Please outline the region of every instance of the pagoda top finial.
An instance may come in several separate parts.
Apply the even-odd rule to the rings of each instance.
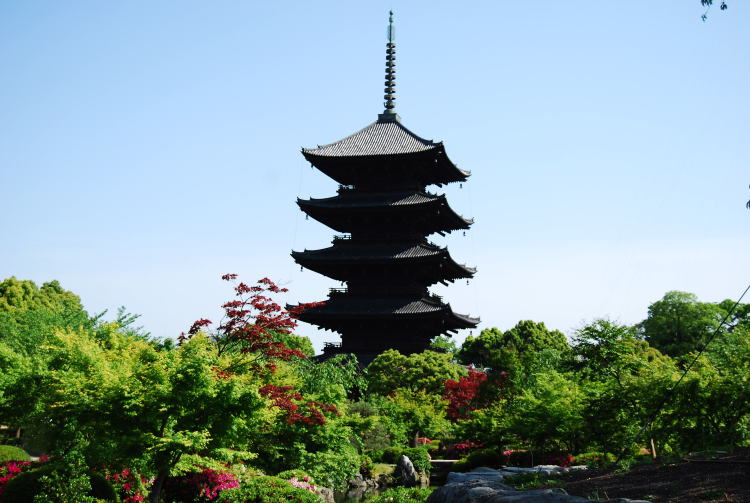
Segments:
[[[384,104],[385,108],[384,112],[379,117],[380,121],[399,120],[394,110],[395,106],[394,102],[396,98],[395,95],[395,51],[395,29],[393,23],[393,10],[389,11],[389,23],[387,31],[386,58],[386,63]]]

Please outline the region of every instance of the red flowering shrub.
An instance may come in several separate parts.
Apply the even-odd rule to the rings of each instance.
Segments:
[[[144,501],[146,496],[146,491],[145,487],[149,480],[128,469],[123,469],[122,472],[105,475],[106,479],[110,481],[114,488],[119,491],[122,496],[123,503],[136,503]]]
[[[478,444],[473,442],[465,441],[454,444],[446,446],[446,456],[450,458],[459,458],[467,456],[471,451],[482,448],[484,444]]]
[[[172,477],[166,481],[164,489],[164,498],[167,503],[183,503],[206,502],[215,500],[223,490],[239,487],[239,484],[234,475],[228,472],[221,472],[210,469],[203,469],[202,471],[190,473],[179,477]]]
[[[7,461],[0,463],[0,496],[1,496],[8,482],[17,475],[21,473],[31,465],[31,463],[27,461]]]
[[[567,467],[571,465],[574,461],[574,457],[570,454],[562,454],[558,455],[548,455],[543,458],[543,463],[545,464],[558,465],[563,467]]]
[[[450,419],[454,421],[467,418],[470,412],[480,407],[476,400],[482,383],[487,380],[487,374],[472,367],[469,367],[467,376],[462,377],[457,381],[450,379],[445,381],[445,392],[442,398],[448,401],[447,414]]]
[[[222,490],[238,487],[239,484],[233,475],[228,472],[219,472],[209,469],[205,469],[200,472],[192,473],[187,480],[188,484],[194,486],[197,490],[197,495],[206,497],[209,501],[215,499]]]

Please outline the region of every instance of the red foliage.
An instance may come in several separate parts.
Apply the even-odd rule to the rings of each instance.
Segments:
[[[482,448],[483,444],[474,443],[467,440],[468,441],[461,442],[454,444],[446,446],[446,456],[453,458],[458,458],[466,456],[470,452],[476,449]]]
[[[194,473],[187,477],[187,483],[195,488],[195,495],[203,496],[210,501],[216,498],[222,490],[238,487],[239,484],[235,477],[229,472],[219,472],[209,469],[205,469],[200,472]]]
[[[478,408],[477,397],[481,384],[487,380],[487,374],[472,367],[469,367],[467,376],[461,378],[457,381],[448,379],[445,383],[445,392],[442,398],[449,402],[447,409],[447,414],[450,419],[454,421],[467,418],[470,412]]]
[[[7,461],[0,463],[0,496],[1,496],[8,482],[17,475],[19,474],[31,465],[31,463],[26,461]]]
[[[120,472],[105,475],[115,488],[118,488],[123,495],[123,503],[138,503],[144,501],[146,496],[145,487],[149,481],[144,477],[126,468]]]
[[[310,425],[324,425],[326,421],[325,413],[340,415],[337,409],[334,405],[322,403],[315,401],[304,401],[304,397],[299,393],[295,391],[293,386],[278,386],[269,384],[260,388],[259,392],[262,396],[271,400],[274,406],[283,410],[286,414],[286,423],[293,425],[299,423]]]
[[[220,352],[230,347],[237,347],[242,353],[253,356],[257,371],[265,370],[272,373],[275,369],[274,359],[287,361],[293,358],[306,358],[304,354],[297,350],[289,349],[282,343],[275,340],[275,334],[290,334],[297,324],[296,317],[304,310],[323,303],[300,304],[288,310],[284,309],[267,295],[287,292],[287,288],[281,288],[268,278],[262,278],[253,287],[241,282],[234,287],[236,298],[223,304],[224,318],[218,327],[214,336],[218,343]],[[212,323],[209,319],[201,319],[192,324],[187,334],[181,334],[179,338],[180,344]],[[237,278],[237,274],[224,274],[221,279],[232,282]],[[217,377],[222,378],[230,377],[225,373],[221,374],[217,373]]]

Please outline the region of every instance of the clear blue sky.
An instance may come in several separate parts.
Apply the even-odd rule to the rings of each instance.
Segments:
[[[691,291],[707,302],[738,296],[750,280],[750,190],[750,4],[736,0],[725,13],[715,7],[704,24],[699,0],[476,2],[407,1],[367,2],[126,1],[0,1],[0,274],[40,282],[55,279],[79,295],[91,313],[124,305],[156,336],[175,336],[199,317],[215,318],[231,292],[218,276],[234,271],[248,282],[267,275],[290,288],[289,302],[322,300],[332,281],[293,265],[290,250],[325,247],[334,232],[298,213],[294,198],[333,196],[337,184],[306,165],[298,149],[337,140],[372,122],[381,111],[387,10],[395,10],[398,50],[397,109],[405,125],[424,138],[444,141],[450,158],[474,174],[463,187],[446,189],[453,208],[477,221],[471,231],[433,240],[448,245],[455,259],[479,267],[474,281],[438,289],[458,312],[482,316],[482,327],[509,328],[521,319],[533,319],[569,333],[585,320],[606,316],[631,324],[644,319],[648,305],[672,289]],[[298,330],[317,345],[337,338],[305,325]]]

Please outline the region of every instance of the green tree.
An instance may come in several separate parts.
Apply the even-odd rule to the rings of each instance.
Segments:
[[[679,378],[679,372],[673,360],[637,337],[633,328],[606,320],[597,320],[577,330],[574,339],[574,365],[580,377],[586,405],[583,415],[586,425],[585,429],[588,448],[619,453],[654,413],[670,389]],[[659,423],[654,423],[646,433],[663,444],[669,441]]]
[[[428,348],[429,350],[441,353],[445,353],[451,355],[454,359],[459,350],[455,340],[447,336],[439,335],[432,339]]]
[[[530,380],[540,371],[557,368],[570,357],[570,349],[564,334],[557,330],[549,330],[544,324],[526,320],[518,323],[512,328],[504,332],[496,328],[483,330],[478,337],[468,336],[458,354],[458,360],[467,365],[471,364],[488,370],[488,380],[483,384],[481,393],[488,399],[503,393],[516,393],[533,384]]]
[[[451,424],[446,415],[447,402],[437,395],[428,393],[423,390],[417,391],[401,388],[385,399],[381,404],[381,414],[390,420],[391,427],[394,432],[399,431],[403,432],[403,437],[397,434],[395,440],[400,443],[408,442],[415,446],[417,437],[422,436],[433,438],[439,438],[445,436],[451,428]]]
[[[539,323],[528,320],[518,322],[513,328],[503,332],[496,328],[483,330],[478,337],[468,336],[458,355],[460,361],[465,364],[473,364],[479,367],[498,369],[506,368],[509,362],[517,359],[528,363],[538,356],[540,352],[551,350],[561,354],[567,352],[569,348],[565,335],[560,331],[547,329],[543,322]]]
[[[0,341],[4,342],[14,350],[25,355],[32,355],[48,340],[56,329],[65,328],[92,327],[94,323],[83,308],[78,296],[62,288],[57,281],[44,283],[40,289],[33,281],[21,280],[12,277],[0,282]]]
[[[420,391],[439,396],[443,394],[445,381],[449,379],[456,380],[467,373],[465,368],[452,362],[451,355],[432,351],[426,351],[409,355],[402,355],[399,351],[391,349],[382,353],[367,367],[368,385],[368,390],[373,393],[388,395],[399,389],[406,389],[416,392]]]
[[[509,412],[511,416],[508,426],[511,431],[523,440],[528,441],[532,447],[544,450],[562,450],[570,453],[577,452],[582,445],[584,426],[583,413],[585,401],[585,394],[575,379],[553,370],[549,370],[536,375],[534,387],[526,389],[512,401]]]
[[[197,335],[174,351],[158,351],[147,342],[112,331],[103,336],[80,330],[59,332],[46,350],[49,356],[47,371],[37,376],[40,406],[28,420],[43,424],[57,432],[52,448],[60,453],[69,450],[71,443],[85,441],[87,459],[90,465],[137,466],[155,475],[149,501],[158,503],[163,481],[185,454],[200,453],[209,457],[228,457],[230,448],[240,448],[239,457],[250,456],[241,449],[247,446],[247,438],[257,425],[257,413],[264,405],[251,376],[222,373],[228,362],[219,357],[211,342],[206,337]],[[76,438],[66,435],[72,425]]]
[[[342,404],[350,396],[361,396],[367,389],[367,381],[359,366],[358,361],[355,355],[341,354],[321,362],[310,359],[299,360],[295,365],[301,375],[299,387],[299,391],[305,395],[327,403]]]
[[[638,325],[639,334],[652,346],[673,357],[680,357],[705,345],[716,330],[724,331],[730,327],[719,327],[722,320],[726,317],[734,302],[726,301],[719,303],[711,303],[699,302],[694,294],[685,292],[671,291],[665,294],[663,298],[651,304],[648,309],[648,317]],[[732,325],[747,325],[750,319],[750,308],[746,303],[738,306],[736,316],[731,319]]]

